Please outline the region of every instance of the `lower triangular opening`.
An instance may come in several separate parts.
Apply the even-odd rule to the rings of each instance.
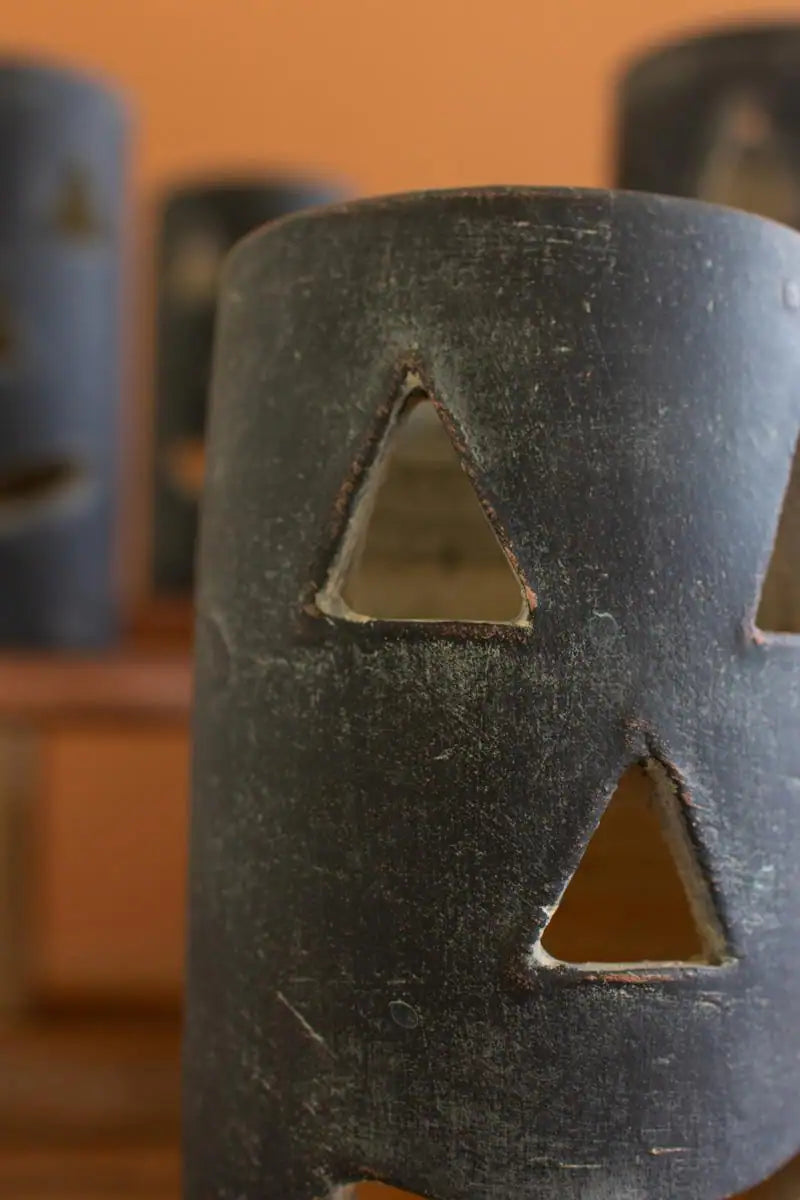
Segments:
[[[653,758],[626,769],[576,870],[551,917],[534,952],[534,959],[547,965],[567,963],[610,969],[615,966],[636,967],[656,963],[717,965],[724,959],[725,941],[708,886],[689,834],[683,803],[676,784],[663,765]]]

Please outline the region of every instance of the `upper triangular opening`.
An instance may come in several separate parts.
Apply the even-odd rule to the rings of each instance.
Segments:
[[[317,598],[318,608],[331,615],[353,620],[483,622],[519,625],[529,624],[530,610],[524,585],[497,538],[472,483],[429,396],[418,388],[406,397],[389,423],[387,432],[358,496],[329,578]]]
[[[533,959],[541,965],[573,964],[609,970],[621,966],[630,969],[655,963],[719,965],[725,957],[725,941],[708,886],[689,835],[683,805],[676,786],[663,765],[653,758],[625,770],[592,838],[534,950]]]
[[[796,449],[788,487],[786,492],[770,561],[763,585],[755,624],[761,631],[777,633],[800,633],[800,440]]]

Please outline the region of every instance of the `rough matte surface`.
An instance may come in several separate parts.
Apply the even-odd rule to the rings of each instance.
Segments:
[[[620,81],[618,96],[618,143],[616,182],[623,188],[705,199],[800,226],[800,23],[724,26],[715,31],[653,48],[630,66]],[[800,448],[798,444],[779,534],[762,595],[759,621],[765,629],[800,632]]]
[[[186,1089],[186,1195],[192,1200],[311,1200],[350,1180],[373,1176],[439,1200],[706,1200],[724,1197],[762,1178],[798,1149],[800,941],[800,647],[794,638],[763,638],[752,623],[800,422],[800,237],[766,221],[685,201],[598,192],[497,190],[381,199],[282,222],[237,249],[226,278],[217,363],[199,601]],[[367,467],[411,374],[424,380],[454,432],[480,493],[537,601],[529,627],[358,622],[321,615],[314,599],[325,583]],[[651,756],[671,772],[726,941],[725,964],[599,971],[536,963],[530,954],[624,767]]]
[[[122,379],[120,329],[123,203],[128,118],[118,97],[97,82],[77,74],[12,60],[0,62],[0,162],[2,166],[2,200],[0,204],[0,580],[0,643],[16,645],[91,646],[107,644],[118,632],[119,586],[115,561],[119,481],[119,420]]]

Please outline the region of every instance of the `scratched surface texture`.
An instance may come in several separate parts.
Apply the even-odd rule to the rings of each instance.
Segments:
[[[800,236],[764,220],[687,201],[610,193],[497,190],[379,199],[287,220],[241,244],[226,274],[216,366],[199,597],[185,1135],[187,1200],[312,1200],[369,1177],[439,1200],[715,1200],[751,1186],[798,1150],[800,942],[800,644],[790,636],[763,637],[752,623],[800,424]],[[368,473],[410,381],[435,399],[492,520],[528,587],[528,619],[516,625],[351,621],[318,605]],[[622,771],[634,761],[657,761],[672,782],[724,944],[715,964],[564,966],[534,950]]]
[[[800,74],[800,23],[770,22],[763,26],[751,21],[739,26],[727,23],[709,33],[657,46],[634,62],[620,80],[617,99],[617,183],[623,188],[700,198],[763,215],[800,229],[800,92],[796,83]],[[800,448],[798,444],[775,555],[765,581],[759,618],[764,628],[800,633]]]

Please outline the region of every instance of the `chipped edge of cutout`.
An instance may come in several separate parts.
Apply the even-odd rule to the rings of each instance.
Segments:
[[[318,612],[327,617],[352,624],[427,627],[446,626],[530,629],[536,602],[535,593],[528,587],[508,546],[506,537],[498,529],[493,515],[486,505],[471,473],[466,468],[463,452],[454,443],[446,413],[418,372],[410,370],[405,373],[398,400],[393,404],[379,437],[376,451],[364,466],[363,473],[324,583],[316,593],[314,600]],[[520,591],[520,608],[517,618],[502,620],[480,620],[464,618],[378,618],[353,610],[344,599],[343,593],[348,574],[358,555],[388,468],[395,434],[412,407],[425,402],[432,404],[454,450],[465,470],[487,522],[510,569],[518,583]]]
[[[665,843],[671,854],[704,950],[704,957],[700,960],[646,960],[615,962],[577,962],[556,958],[543,947],[542,939],[572,880],[580,869],[585,853],[599,826],[599,820],[587,841],[577,865],[566,881],[555,903],[542,907],[547,917],[542,930],[526,956],[526,965],[531,971],[539,968],[565,970],[595,977],[615,977],[628,982],[647,981],[655,976],[696,970],[717,969],[729,965],[732,960],[722,925],[715,907],[710,886],[690,835],[683,809],[685,802],[679,780],[661,760],[651,755],[638,761],[651,783],[653,802],[657,810]],[[603,811],[608,808],[624,771],[620,775]]]
[[[780,614],[781,610],[780,599],[775,592],[780,590],[775,584],[774,565],[778,548],[791,540],[784,530],[785,525],[790,519],[787,515],[792,507],[798,510],[794,520],[800,528],[800,435],[798,435],[789,464],[789,472],[765,566],[758,580],[757,592],[754,604],[748,616],[746,631],[750,640],[758,644],[796,642],[800,636],[800,627],[783,629],[775,627],[781,623]],[[797,564],[798,579],[797,586],[797,601],[800,605],[800,564]],[[784,556],[787,565],[791,560],[789,554]],[[769,624],[761,624],[765,616],[769,619]],[[767,611],[763,608],[766,596]],[[787,623],[795,623],[790,616]],[[770,610],[777,616],[769,617]],[[800,621],[800,610],[796,615]]]
[[[359,1200],[366,1190],[372,1200],[378,1197],[382,1200],[431,1200],[419,1193],[411,1192],[397,1186],[372,1177],[367,1177],[335,1185],[328,1191],[325,1200]]]

